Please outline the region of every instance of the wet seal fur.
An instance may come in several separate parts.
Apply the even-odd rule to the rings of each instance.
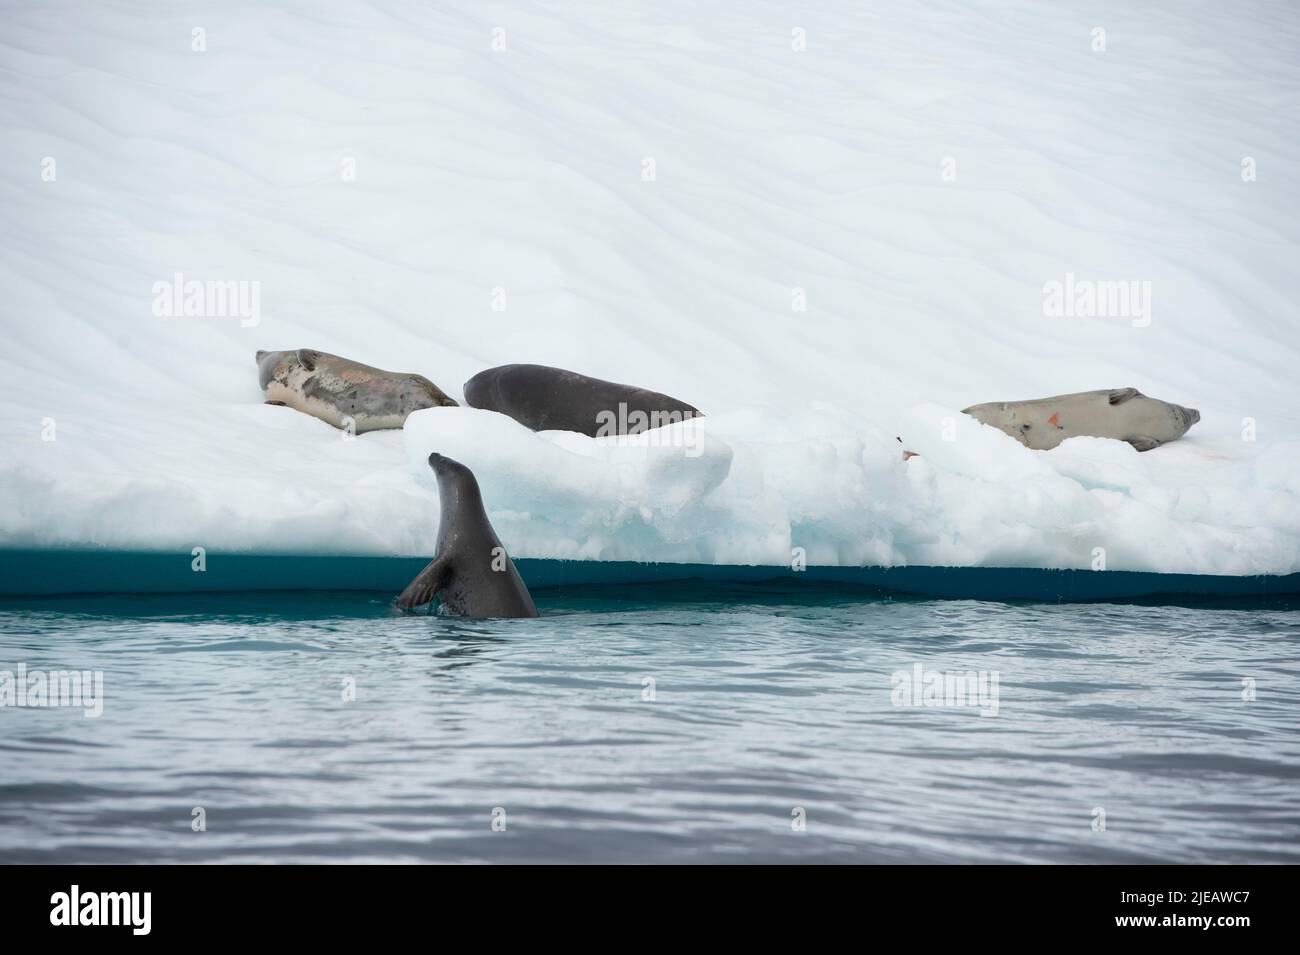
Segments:
[[[484,370],[464,384],[465,400],[471,407],[504,413],[534,431],[558,430],[571,431],[594,437],[637,433],[703,415],[697,408],[670,396],[633,386],[601,380],[563,369],[531,364],[511,364]]]
[[[1025,401],[977,404],[962,411],[983,423],[1000,429],[1031,449],[1050,450],[1068,438],[1079,436],[1110,438],[1126,441],[1139,451],[1147,451],[1183,436],[1200,418],[1199,411],[1145,396],[1132,387],[1070,394]]]
[[[539,616],[530,594],[492,527],[485,512],[476,478],[467,466],[434,452],[427,460],[438,481],[441,512],[436,556],[405,589],[395,602],[399,608],[408,609],[428,603],[436,596],[449,613],[472,618],[529,618]]]
[[[318,418],[340,429],[351,427],[357,433],[385,429],[400,429],[411,412],[432,407],[457,406],[457,402],[449,397],[428,379],[418,374],[390,372],[334,355],[310,349],[292,351],[257,351],[260,384],[265,393],[267,404],[288,406]]]

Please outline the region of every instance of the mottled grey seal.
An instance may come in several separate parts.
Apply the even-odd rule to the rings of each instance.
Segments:
[[[1147,451],[1180,437],[1201,418],[1199,411],[1145,396],[1131,388],[1085,392],[1024,401],[979,404],[963,409],[965,413],[1012,436],[1031,449],[1048,451],[1070,437],[1090,436],[1125,440],[1139,451]]]
[[[355,433],[384,429],[401,429],[407,416],[418,409],[458,405],[429,380],[418,374],[390,372],[309,348],[292,351],[258,351],[259,378],[268,404],[285,405],[314,416],[338,428],[346,429],[350,418]]]
[[[396,601],[398,607],[407,609],[428,603],[436,596],[448,611],[457,615],[475,618],[518,618],[539,616],[530,594],[488,520],[476,478],[467,466],[434,452],[428,460],[438,482],[441,511],[436,556],[405,589]]]
[[[555,430],[573,431],[595,437],[636,433],[704,415],[698,409],[675,398],[637,387],[601,380],[566,370],[534,364],[513,364],[486,369],[464,384],[465,400],[471,407],[504,413],[534,431]]]

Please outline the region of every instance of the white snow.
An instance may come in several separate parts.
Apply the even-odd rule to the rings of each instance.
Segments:
[[[54,3],[0,9],[0,427],[0,547],[184,548],[292,553],[431,554],[439,509],[425,458],[436,449],[476,468],[496,529],[514,556],[787,564],[798,547],[811,563],[1092,567],[1101,547],[1108,568],[1234,574],[1300,571],[1300,314],[1300,190],[1297,186],[1300,8],[1277,3],[741,3],[524,4],[299,0],[277,4]],[[458,400],[465,379],[488,365],[531,360],[668,392],[709,414],[677,442],[532,433],[502,417],[465,408],[421,411],[404,430],[346,437],[315,418],[260,403],[254,351],[308,346],[427,376]],[[1118,442],[1080,438],[1034,453],[955,410],[974,403],[1125,386],[1202,411],[1187,438],[1143,455]],[[152,289],[174,277],[260,284],[257,316],[156,317]],[[1090,317],[1045,314],[1045,285],[1074,281],[1150,283],[1150,316]]]

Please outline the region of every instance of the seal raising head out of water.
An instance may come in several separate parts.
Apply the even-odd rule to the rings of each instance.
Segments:
[[[434,452],[429,458],[429,465],[437,477],[441,508],[436,557],[405,589],[396,601],[398,607],[407,609],[429,603],[436,596],[448,611],[457,615],[476,618],[519,618],[539,616],[529,592],[487,518],[476,479],[468,467]]]
[[[389,372],[334,355],[310,349],[299,349],[295,351],[257,351],[257,359],[261,386],[268,404],[285,405],[314,416],[344,430],[350,426],[357,433],[382,429],[400,429],[411,412],[432,407],[458,405],[427,378],[417,374]]]
[[[1146,451],[1183,436],[1200,418],[1199,411],[1144,396],[1133,387],[1071,394],[1025,401],[980,404],[963,409],[965,413],[1012,436],[1031,449],[1048,451],[1070,437],[1092,436],[1126,441],[1139,451]]]
[[[675,398],[637,387],[601,380],[558,368],[529,364],[512,364],[488,369],[474,376],[464,386],[465,399],[470,406],[504,413],[534,431],[557,430],[573,431],[594,437],[637,433],[703,415],[698,409]]]

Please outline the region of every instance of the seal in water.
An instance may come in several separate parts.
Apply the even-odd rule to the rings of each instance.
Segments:
[[[984,424],[998,428],[1033,450],[1050,450],[1068,438],[1079,436],[1110,438],[1126,441],[1139,451],[1147,451],[1180,437],[1201,419],[1199,411],[1145,396],[1131,388],[1085,392],[1025,401],[978,404],[962,410]]]
[[[434,452],[427,460],[438,481],[441,512],[436,556],[405,589],[395,602],[398,607],[407,609],[428,603],[436,596],[450,613],[473,618],[519,618],[539,616],[531,596],[487,518],[476,478],[467,466]]]
[[[288,406],[316,417],[340,429],[351,427],[355,433],[384,429],[401,429],[408,415],[419,409],[458,405],[429,380],[417,374],[389,372],[334,355],[310,349],[299,349],[295,351],[257,351],[261,387],[266,395],[266,404]]]
[[[465,399],[470,406],[506,414],[534,431],[557,430],[573,431],[595,437],[637,433],[703,415],[698,409],[675,398],[637,387],[601,380],[566,370],[534,364],[511,364],[488,369],[474,376],[464,386]]]

